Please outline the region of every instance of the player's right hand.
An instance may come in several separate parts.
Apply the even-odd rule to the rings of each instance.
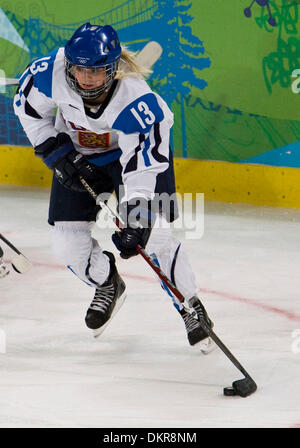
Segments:
[[[54,166],[54,173],[59,182],[68,188],[75,191],[86,192],[86,190],[79,179],[79,177],[83,177],[86,180],[96,180],[99,175],[95,166],[90,163],[85,156],[75,150],[73,150],[64,157],[59,160]]]
[[[53,170],[55,175],[59,182],[68,188],[78,192],[86,191],[79,179],[79,177],[89,180],[96,180],[98,176],[97,168],[89,162],[87,158],[76,150],[69,135],[65,133],[60,133],[55,137],[51,137],[45,142],[35,148],[35,154],[43,160],[47,166]]]

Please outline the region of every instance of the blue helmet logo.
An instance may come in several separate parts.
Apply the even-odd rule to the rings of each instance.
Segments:
[[[119,61],[121,54],[121,48],[117,32],[109,25],[102,26],[92,25],[90,23],[86,23],[78,29],[67,43],[65,47],[65,57],[68,62],[74,65],[82,65],[88,67],[97,67]]]

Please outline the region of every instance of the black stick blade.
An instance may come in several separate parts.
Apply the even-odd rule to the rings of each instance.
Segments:
[[[236,394],[244,398],[250,395],[256,391],[257,390],[257,386],[253,379],[251,378],[246,377],[246,378],[239,380],[233,382],[232,385],[233,389],[235,390]]]

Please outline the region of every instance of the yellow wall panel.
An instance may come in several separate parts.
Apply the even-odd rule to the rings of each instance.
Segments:
[[[300,208],[300,170],[296,168],[286,168],[263,165],[244,164],[214,161],[203,161],[194,159],[182,159],[176,158],[174,162],[177,191],[182,194],[186,192],[193,193],[205,193],[205,200],[212,200],[237,203],[237,202],[261,205]],[[51,186],[52,173],[39,158],[35,157],[32,147],[3,146],[0,149],[0,184],[49,187]]]
[[[32,186],[41,186],[45,187],[51,185],[52,173],[39,158],[35,157],[33,149],[29,147],[9,146],[4,146],[0,146],[0,184],[2,184]]]
[[[177,191],[181,193],[188,192],[204,192],[206,200],[213,200],[236,203],[239,202],[260,205],[300,208],[300,170],[295,168],[286,168],[262,165],[244,164],[214,161],[203,161],[187,159],[175,159],[175,170]]]

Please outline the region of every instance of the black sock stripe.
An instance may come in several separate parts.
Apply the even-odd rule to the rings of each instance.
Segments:
[[[175,255],[174,255],[171,267],[171,279],[172,283],[176,286],[175,277],[175,267],[179,250],[181,243],[180,243],[175,252]]]
[[[90,276],[89,272],[90,264],[90,259],[89,257],[88,262],[85,273],[86,275],[86,276],[90,282],[97,286],[98,286],[98,283],[93,280]]]

